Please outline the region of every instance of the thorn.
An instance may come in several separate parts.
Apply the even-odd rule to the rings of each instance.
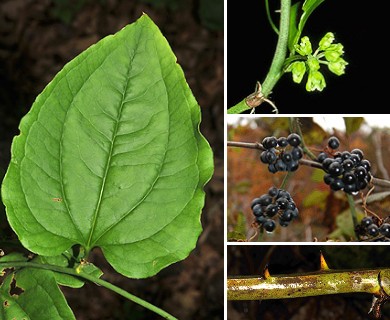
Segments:
[[[378,299],[377,297],[373,296],[371,307],[369,311],[368,310],[368,314],[369,314],[374,311],[374,306],[375,306]]]
[[[320,252],[320,270],[323,271],[327,271],[331,269],[329,268],[327,263],[321,251]]]
[[[271,276],[268,269],[268,265],[266,265],[263,271],[263,276],[265,280],[271,277]]]

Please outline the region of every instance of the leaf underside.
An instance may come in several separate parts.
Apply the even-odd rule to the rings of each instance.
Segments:
[[[166,40],[151,19],[145,14],[134,23],[96,43],[67,64],[37,98],[30,111],[21,121],[19,136],[15,137],[12,146],[12,158],[2,186],[2,195],[10,224],[25,247],[35,253],[48,256],[58,255],[76,244],[82,245],[88,252],[95,247],[100,247],[109,263],[119,272],[129,277],[139,278],[152,276],[168,265],[185,258],[194,247],[201,231],[200,214],[204,204],[204,186],[211,177],[213,170],[212,152],[206,140],[199,131],[200,109]]]

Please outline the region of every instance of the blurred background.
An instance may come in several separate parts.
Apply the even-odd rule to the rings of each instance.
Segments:
[[[330,269],[341,269],[388,268],[390,264],[390,252],[386,246],[365,245],[254,245],[227,245],[227,275],[232,277],[239,276],[261,276],[265,266],[267,263],[271,276],[283,275],[293,275],[299,273],[314,272],[320,270],[320,252],[322,252]],[[313,320],[364,320],[373,319],[372,314],[368,314],[372,301],[372,295],[363,293],[327,295],[312,297],[255,301],[227,301],[227,320]],[[390,304],[386,303],[382,309],[382,320],[390,319]]]
[[[269,173],[267,165],[260,161],[260,150],[234,147],[227,147],[227,223],[228,241],[300,241],[357,241],[348,199],[343,191],[334,192],[323,182],[324,170],[302,165],[289,178],[285,188],[292,196],[299,210],[299,216],[286,227],[281,227],[278,222],[274,233],[264,233],[251,239],[255,235],[256,229],[252,227],[254,216],[251,209],[252,200],[266,193],[271,186],[280,187],[286,175],[286,172]],[[386,115],[359,117],[344,117],[336,115],[323,115],[316,117],[302,117],[296,118],[300,124],[305,144],[311,152],[317,155],[326,148],[329,137],[336,136],[340,141],[339,151],[350,151],[356,147],[364,151],[364,158],[369,160],[372,166],[371,172],[374,177],[389,180],[390,164],[388,160],[390,156],[390,129],[380,119],[386,119]],[[237,142],[260,143],[266,136],[287,137],[290,132],[290,117],[249,117],[232,115],[227,118],[227,140]],[[382,218],[390,216],[390,189],[376,186],[367,202],[369,209]],[[355,203],[356,213],[359,220],[363,218],[362,199],[357,195],[352,197]],[[365,188],[364,195],[368,192],[369,188]]]
[[[115,33],[126,25],[136,21],[145,11],[157,25],[167,39],[184,71],[188,83],[201,108],[202,114],[201,130],[213,148],[215,163],[215,175],[206,187],[206,202],[202,215],[203,232],[196,248],[188,258],[165,269],[152,278],[144,280],[130,280],[115,273],[105,261],[98,249],[93,252],[90,260],[103,269],[105,279],[183,319],[223,319],[223,254],[224,250],[223,217],[223,147],[224,128],[223,85],[224,70],[223,65],[223,0],[98,0],[1,0],[0,5],[0,178],[4,177],[10,158],[10,148],[13,137],[18,134],[18,125],[21,119],[29,110],[35,98],[62,67],[81,52],[107,35]],[[95,285],[87,284],[81,289],[64,288],[65,295],[78,320],[91,319],[157,319],[155,314]],[[4,240],[16,238],[6,222],[4,207],[0,203],[0,247],[8,252]]]

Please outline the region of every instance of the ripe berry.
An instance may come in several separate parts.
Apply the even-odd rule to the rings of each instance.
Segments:
[[[390,237],[390,224],[388,223],[384,223],[380,226],[379,230],[382,235],[386,237]]]
[[[285,137],[279,137],[278,140],[278,145],[283,148],[287,147],[289,143],[288,142],[287,138]]]
[[[262,141],[262,144],[265,149],[269,149],[277,147],[278,143],[277,138],[273,136],[269,137],[265,137]]]
[[[266,220],[263,224],[263,228],[268,232],[273,232],[276,226],[276,225],[274,221],[270,219]]]
[[[301,147],[294,147],[291,151],[292,158],[295,160],[300,160],[303,156],[303,151]]]
[[[280,226],[286,226],[295,218],[299,216],[299,212],[289,192],[285,190],[277,188],[273,186],[274,187],[269,188],[268,193],[264,194],[259,197],[252,200],[251,206],[252,212],[255,217],[255,221],[264,228],[267,232],[271,232],[275,229],[276,225],[275,221],[272,218],[277,215],[279,222]]]
[[[321,152],[317,157],[317,161],[321,163],[328,157],[326,153],[325,152]]]
[[[276,197],[278,194],[278,188],[277,188],[274,186],[272,187],[268,190],[268,194],[272,197]]]
[[[377,225],[376,224],[372,224],[368,226],[367,229],[368,234],[372,236],[377,236],[379,233],[379,229]]]
[[[301,144],[301,139],[299,135],[295,133],[291,133],[287,138],[288,143],[292,146],[295,147],[299,146],[300,142]]]
[[[329,148],[330,148],[334,150],[338,149],[340,145],[340,143],[338,139],[338,138],[333,136],[329,138],[328,143]]]
[[[261,205],[260,204],[256,204],[252,209],[253,214],[257,217],[261,216],[264,213]]]
[[[355,154],[359,156],[360,160],[360,161],[364,158],[364,154],[362,150],[358,149],[353,149],[351,152],[351,154]]]
[[[335,161],[329,166],[327,171],[333,176],[338,176],[344,172],[343,165],[338,162]]]
[[[363,227],[367,227],[373,223],[373,221],[372,217],[368,216],[366,217],[365,217],[361,220],[361,224]]]

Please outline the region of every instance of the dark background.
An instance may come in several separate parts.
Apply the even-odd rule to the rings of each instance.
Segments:
[[[279,108],[280,113],[299,114],[339,113],[347,114],[356,113],[386,113],[382,106],[388,99],[388,85],[387,81],[389,70],[386,55],[386,46],[388,26],[388,18],[380,7],[366,3],[362,3],[350,0],[338,1],[328,1],[323,2],[310,16],[303,30],[302,36],[309,35],[314,51],[325,32],[329,31],[335,33],[336,41],[344,45],[344,59],[350,64],[346,66],[346,73],[341,76],[337,76],[330,72],[324,73],[327,84],[326,88],[321,92],[305,92],[305,77],[300,85],[292,81],[291,72],[282,76],[269,97]],[[230,1],[227,6],[227,108],[231,107],[253,92],[255,88],[256,81],[264,81],[272,60],[276,46],[277,36],[268,22],[264,1],[245,1]],[[279,27],[279,14],[273,11],[280,8],[280,1],[269,1],[273,15],[275,24]],[[256,113],[269,113],[272,108],[263,103]]]
[[[215,174],[206,187],[206,201],[202,216],[203,232],[194,251],[184,261],[173,264],[155,276],[144,280],[131,280],[115,273],[107,263],[99,250],[93,250],[90,260],[105,271],[103,278],[173,314],[180,319],[223,319],[223,293],[224,289],[223,270],[224,235],[223,228],[223,158],[224,117],[223,96],[223,1],[169,0],[132,1],[118,0],[0,0],[0,182],[9,164],[11,139],[18,134],[18,125],[22,116],[27,113],[36,97],[63,66],[81,52],[105,36],[116,32],[126,25],[135,21],[145,12],[157,25],[168,40],[183,69],[190,87],[201,107],[202,115],[201,130],[213,148],[215,161]],[[122,298],[104,288],[91,284],[87,284],[81,289],[62,288],[78,320],[91,319],[158,319],[157,315]],[[11,250],[4,241],[16,239],[5,218],[4,209],[0,202],[0,247],[8,254]]]
[[[254,245],[250,246],[228,245],[227,250],[227,276],[261,276],[267,263],[271,276],[313,272],[320,270],[320,252],[322,252],[330,269],[348,269],[381,268],[388,267],[390,260],[389,250],[386,246],[364,245],[330,245]],[[372,295],[364,293],[343,294],[301,298],[254,301],[228,301],[227,308],[227,320],[233,320],[331,320],[364,320],[373,319],[372,314],[368,314],[372,301]],[[382,320],[390,319],[390,304],[386,303],[382,308]]]

